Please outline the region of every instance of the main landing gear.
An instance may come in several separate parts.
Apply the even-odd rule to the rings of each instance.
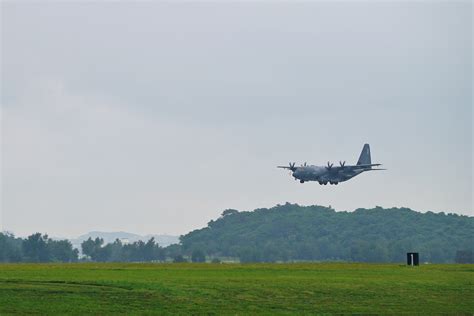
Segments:
[[[338,185],[338,182],[326,181],[319,181],[317,182],[321,185],[327,185],[328,183],[332,185]],[[300,183],[304,183],[306,181],[304,180],[299,180]],[[297,180],[296,177],[295,180]]]
[[[328,184],[328,181],[319,181],[319,184],[322,185],[326,185]],[[329,182],[331,185],[336,185],[339,183],[337,182]]]

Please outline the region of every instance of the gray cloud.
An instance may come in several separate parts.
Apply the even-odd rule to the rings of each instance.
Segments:
[[[408,206],[418,210],[472,212],[472,3],[463,2],[409,3],[404,2],[374,3],[210,3],[43,3],[2,3],[2,207],[4,228],[22,234],[39,230],[58,235],[75,235],[91,230],[125,230],[142,233],[183,233],[201,226],[227,208],[250,209],[287,202],[330,205],[341,210],[376,206]],[[388,166],[388,172],[362,175],[338,187],[320,187],[316,184],[300,185],[274,166],[290,161],[319,163],[342,160],[355,161],[364,142],[371,142],[373,159]]]

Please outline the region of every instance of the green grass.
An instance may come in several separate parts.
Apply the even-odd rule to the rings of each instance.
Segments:
[[[158,314],[274,314],[315,313],[386,314],[414,313],[427,314],[474,314],[474,265],[424,265],[419,267],[385,264],[310,263],[294,264],[88,264],[0,264],[0,315],[17,313],[26,314]]]

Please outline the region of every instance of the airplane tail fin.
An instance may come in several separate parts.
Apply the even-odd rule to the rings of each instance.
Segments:
[[[365,144],[360,155],[358,160],[357,165],[370,165],[371,163],[371,159],[370,148],[369,144]]]

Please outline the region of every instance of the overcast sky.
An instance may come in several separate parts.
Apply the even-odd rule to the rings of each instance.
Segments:
[[[1,107],[1,173],[1,208],[3,229],[23,236],[37,231],[56,236],[75,236],[92,230],[179,234],[204,226],[227,208],[247,210],[289,202],[307,205],[318,204],[350,211],[360,207],[409,207],[418,211],[453,212],[473,215],[472,192],[472,2],[322,2],[164,3],[138,2],[18,3],[2,1],[1,27]],[[321,186],[317,183],[300,184],[276,166],[290,162],[320,164],[342,160],[355,164],[365,141],[371,144],[373,162],[383,163],[388,171],[366,173],[337,186]]]

